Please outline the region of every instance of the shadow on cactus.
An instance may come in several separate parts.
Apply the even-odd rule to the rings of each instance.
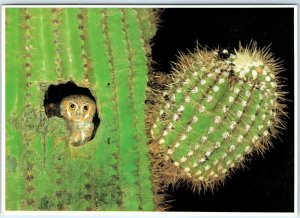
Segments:
[[[274,58],[268,47],[261,49],[257,48],[256,43],[252,41],[248,46],[240,48],[231,53],[225,49],[221,50],[217,49],[213,50],[198,47],[194,53],[180,54],[178,62],[174,64],[173,73],[163,80],[171,81],[157,89],[153,89],[149,96],[155,104],[149,107],[149,119],[150,133],[152,140],[150,146],[155,158],[155,169],[164,184],[178,185],[178,182],[188,182],[195,191],[199,191],[204,188],[212,190],[236,169],[244,166],[245,161],[256,153],[264,153],[272,143],[270,138],[278,136],[279,130],[286,127],[282,117],[288,116],[285,111],[284,96],[282,89],[282,79],[278,75],[283,69],[279,60]]]

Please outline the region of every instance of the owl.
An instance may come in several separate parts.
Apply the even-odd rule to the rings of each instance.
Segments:
[[[60,113],[65,120],[68,128],[70,132],[70,141],[71,145],[75,146],[79,146],[89,141],[91,138],[94,128],[93,118],[96,112],[96,105],[94,101],[90,98],[84,95],[71,95],[62,99],[60,106]]]

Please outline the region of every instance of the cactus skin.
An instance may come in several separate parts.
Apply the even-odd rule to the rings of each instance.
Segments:
[[[179,181],[189,181],[193,188],[198,191],[209,188],[214,189],[220,183],[235,169],[242,166],[247,158],[256,152],[263,153],[269,146],[271,137],[277,137],[278,129],[284,127],[282,117],[286,115],[284,111],[285,106],[282,102],[284,93],[282,92],[278,74],[282,69],[279,62],[272,57],[267,48],[261,50],[257,49],[254,42],[247,47],[238,49],[234,54],[229,54],[227,50],[221,51],[210,51],[198,48],[194,54],[181,55],[174,68],[172,78],[173,82],[163,94],[160,106],[156,110],[156,118],[151,129],[152,140],[152,152],[162,156],[157,160],[163,163],[164,167],[156,169],[162,172],[162,180],[166,183],[175,184]]]
[[[66,9],[46,8],[6,8],[6,155],[7,159],[6,180],[6,210],[155,210],[155,206],[145,122],[145,104],[148,67],[149,41],[156,29],[151,20],[155,20],[153,12],[147,9],[82,9],[70,8]],[[89,88],[96,99],[99,114],[102,122],[94,139],[86,144],[77,148],[68,145],[68,132],[64,121],[59,118],[47,118],[43,102],[45,93],[49,84],[62,84],[71,80],[79,86]]]

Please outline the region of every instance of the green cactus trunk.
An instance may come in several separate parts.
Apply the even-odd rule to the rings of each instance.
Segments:
[[[6,210],[155,210],[154,197],[150,163],[148,151],[145,121],[145,105],[149,47],[148,42],[155,32],[155,25],[150,21],[154,19],[152,11],[145,9],[85,9],[67,8],[63,9],[31,8],[6,8],[6,179]],[[72,81],[79,86],[88,88],[95,97],[101,122],[95,138],[86,144],[77,148],[68,145],[69,132],[63,119],[57,117],[49,118],[45,115],[44,100],[45,91],[50,84],[59,84]]]

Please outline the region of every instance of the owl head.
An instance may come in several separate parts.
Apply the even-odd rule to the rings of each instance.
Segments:
[[[67,119],[67,120],[77,122],[92,122],[94,116],[96,112],[96,105],[94,101],[90,98],[84,95],[71,95],[62,99],[61,103],[60,104],[60,111],[61,115]]]

